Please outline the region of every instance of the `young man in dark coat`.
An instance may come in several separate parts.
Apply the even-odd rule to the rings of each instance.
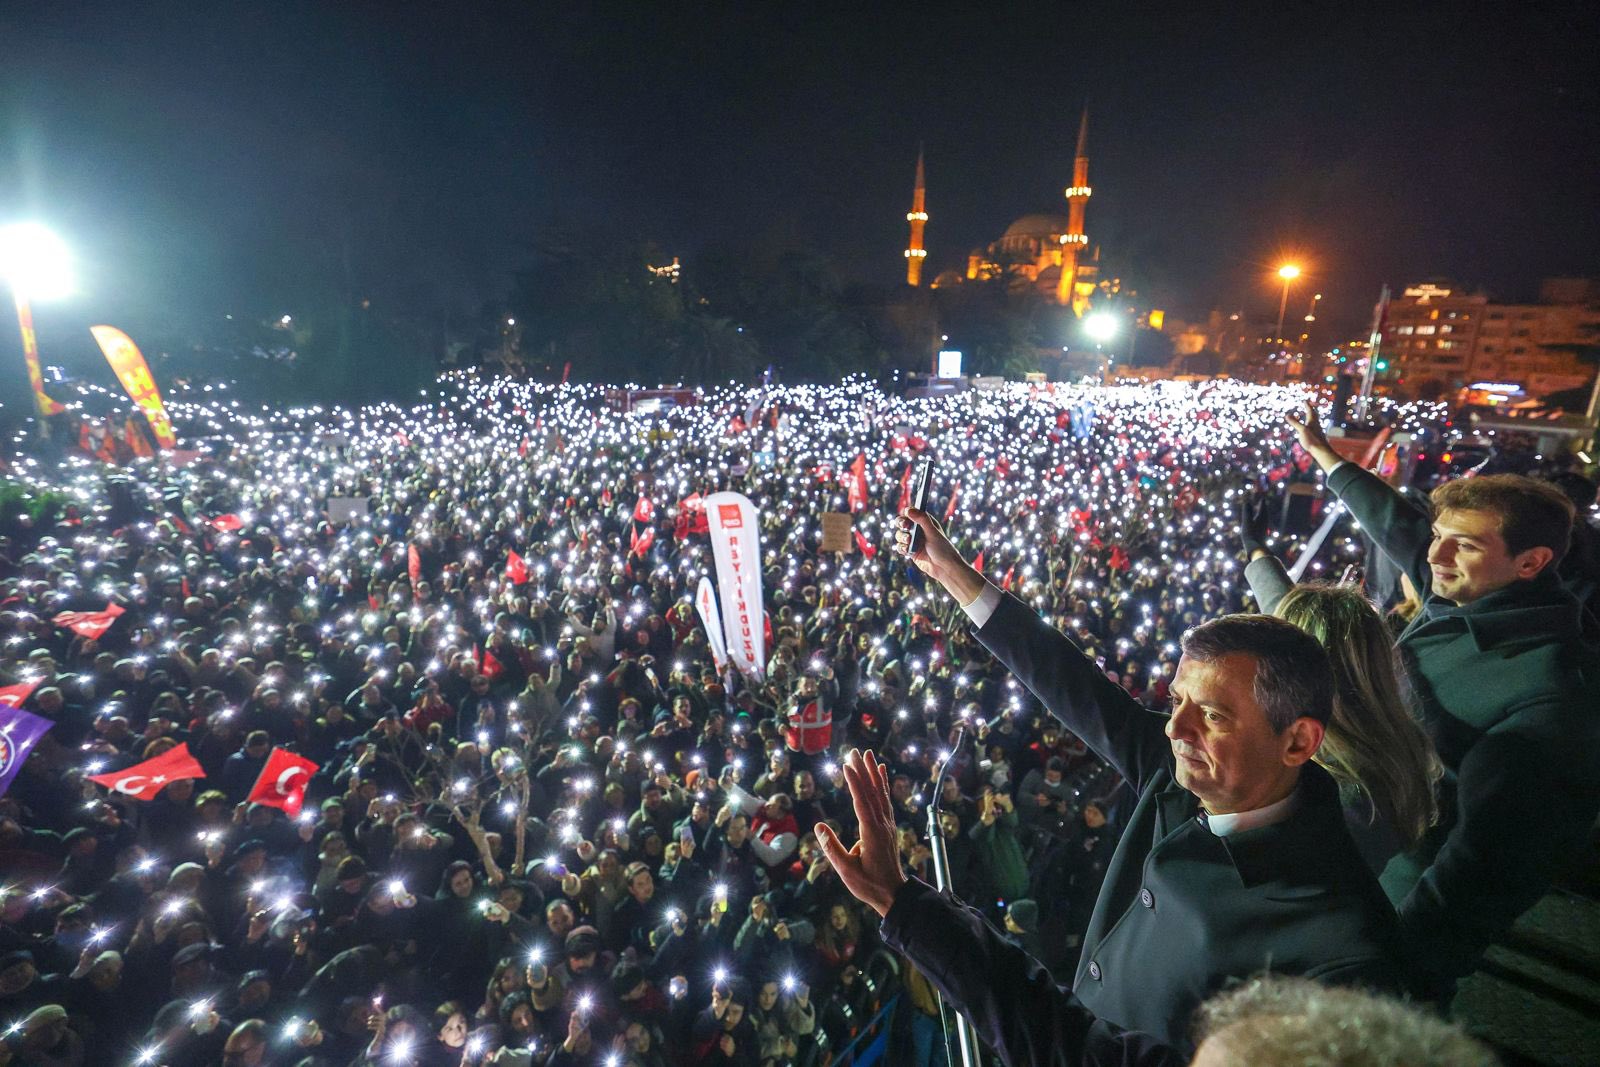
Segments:
[[[1472,971],[1487,946],[1547,891],[1564,864],[1581,851],[1600,808],[1600,633],[1556,573],[1570,542],[1575,509],[1561,492],[1549,484],[1510,474],[1448,482],[1433,492],[1431,517],[1379,479],[1334,452],[1311,406],[1291,419],[1301,445],[1328,474],[1327,484],[1419,591],[1425,604],[1397,641],[1415,701],[1447,772],[1440,786],[1441,823],[1412,852],[1395,857],[1382,873],[1382,884],[1397,907],[1406,950],[1437,995],[1448,995],[1457,979]]]

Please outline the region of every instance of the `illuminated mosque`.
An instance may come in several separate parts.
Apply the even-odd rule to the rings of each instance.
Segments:
[[[1068,211],[1064,214],[1037,213],[1025,215],[1010,224],[997,241],[969,253],[965,274],[952,269],[939,273],[931,282],[933,288],[958,285],[970,280],[987,280],[1009,274],[1016,286],[1031,286],[1082,316],[1099,281],[1099,247],[1091,248],[1084,227],[1086,205],[1092,191],[1088,184],[1087,131],[1087,109],[1080,120],[1071,185],[1064,190]],[[926,221],[924,164],[919,151],[911,212],[907,216],[911,234],[906,253],[908,286],[920,288],[926,252],[923,237]]]

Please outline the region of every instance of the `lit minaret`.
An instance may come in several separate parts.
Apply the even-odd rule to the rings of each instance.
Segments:
[[[910,232],[909,245],[905,253],[907,261],[907,285],[918,288],[923,262],[926,256],[923,237],[924,227],[928,217],[925,208],[925,187],[923,155],[919,146],[912,210],[907,214]]]
[[[1088,159],[1086,153],[1087,123],[1087,107],[1082,112],[1074,161],[1072,185],[1064,191],[1068,204],[1068,232],[1061,236],[1062,247],[1061,268],[1057,297],[1059,305],[1071,305],[1074,300],[1074,287],[1080,255],[1087,248],[1088,240],[1084,230],[1084,220],[1086,204],[1092,192],[1088,184]]]

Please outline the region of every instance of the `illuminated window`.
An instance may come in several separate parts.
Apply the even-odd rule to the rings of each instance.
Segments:
[[[1420,325],[1415,328],[1415,333],[1421,335],[1425,334],[1430,335],[1435,333],[1436,327],[1430,324],[1428,325]]]
[[[1406,326],[1401,326],[1397,328],[1396,332],[1401,335],[1409,335],[1413,333],[1413,327],[1408,325]]]

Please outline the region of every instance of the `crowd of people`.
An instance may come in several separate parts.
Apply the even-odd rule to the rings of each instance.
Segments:
[[[1231,384],[1027,388],[906,401],[868,383],[709,391],[697,405],[647,414],[614,410],[594,387],[538,385],[460,371],[408,408],[248,410],[235,403],[173,405],[185,452],[113,468],[87,457],[19,451],[11,477],[75,502],[56,522],[14,521],[0,550],[0,680],[49,730],[0,754],[10,785],[0,801],[0,1064],[731,1064],[823,1064],[859,1039],[888,1034],[902,1062],[943,1062],[938,987],[823,854],[858,834],[848,749],[870,747],[880,761],[900,872],[930,882],[932,805],[957,895],[1045,968],[1095,969],[1096,906],[1124,828],[1141,824],[1140,776],[1067,725],[1043,688],[1003,657],[894,545],[912,459],[937,457],[928,509],[980,575],[1065,634],[1136,707],[1166,711],[1192,627],[1258,605],[1245,576],[1253,546],[1293,554],[1300,539],[1251,529],[1252,508],[1324,461],[1283,422],[1305,402],[1299,390]],[[747,495],[760,513],[766,666],[758,675],[720,663],[693,600],[712,567],[703,499],[728,488]],[[1430,799],[1383,787],[1365,798],[1398,840],[1372,845],[1391,858],[1435,825]],[[1306,572],[1335,578],[1367,555],[1356,534],[1337,533]],[[1441,410],[1392,409],[1393,422],[1442,435]],[[850,516],[849,541],[822,552],[825,512]]]

